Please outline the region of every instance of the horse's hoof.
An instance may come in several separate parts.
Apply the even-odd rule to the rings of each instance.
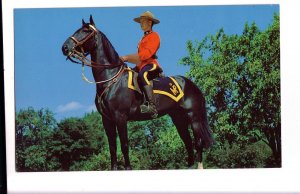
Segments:
[[[111,169],[113,171],[117,171],[117,169],[118,171],[117,166],[112,166]]]
[[[131,166],[127,166],[126,168],[125,166],[125,170],[132,170],[132,167]]]
[[[189,167],[188,165],[188,169],[194,169],[194,165],[190,165]]]
[[[200,162],[198,164],[198,169],[204,169],[203,164],[204,163]]]

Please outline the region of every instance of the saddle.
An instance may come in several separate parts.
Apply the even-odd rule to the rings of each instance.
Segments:
[[[184,94],[181,88],[176,80],[172,77],[160,76],[150,81],[151,86],[152,84],[153,92],[154,94],[158,94],[167,96],[176,102],[178,102],[184,95]],[[138,73],[130,69],[128,69],[128,88],[134,90],[142,95],[143,95],[142,91],[139,85],[137,77]]]

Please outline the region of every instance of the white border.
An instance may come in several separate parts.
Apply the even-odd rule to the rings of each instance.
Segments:
[[[158,0],[152,1],[129,1],[119,0],[115,1],[85,0],[74,0],[70,1],[54,0],[49,1],[39,0],[10,0],[2,1],[3,7],[4,72],[5,82],[6,137],[7,147],[7,161],[8,189],[9,193],[97,193],[101,192],[106,193],[132,192],[158,193],[175,192],[179,193],[188,192],[269,192],[291,192],[300,191],[299,180],[300,148],[299,144],[300,132],[300,121],[299,116],[300,108],[300,97],[298,84],[300,83],[299,58],[299,41],[296,37],[300,35],[298,26],[299,22],[295,20],[300,17],[300,12],[296,4],[290,0],[285,0],[283,4],[277,0],[260,1],[258,0],[246,1],[236,0],[226,1],[222,0],[198,1],[173,1],[169,0],[165,1]],[[118,6],[142,6],[189,5],[226,5],[228,4],[280,4],[281,36],[281,72],[282,94],[282,131],[283,153],[283,167],[280,169],[258,169],[236,170],[207,170],[199,171],[195,170],[183,171],[178,170],[158,171],[107,172],[76,172],[54,173],[15,173],[15,151],[14,147],[15,131],[14,77],[14,45],[13,8],[20,8],[73,7],[95,7]]]

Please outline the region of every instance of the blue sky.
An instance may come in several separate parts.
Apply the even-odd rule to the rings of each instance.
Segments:
[[[49,108],[58,120],[72,116],[81,116],[94,109],[95,86],[81,80],[81,67],[66,60],[61,51],[62,43],[81,26],[81,18],[87,21],[92,13],[97,28],[105,34],[114,46],[119,55],[123,55],[136,52],[137,44],[143,35],[138,24],[133,22],[133,18],[138,16],[143,12],[149,10],[162,22],[153,29],[160,34],[161,46],[158,53],[159,61],[166,75],[184,75],[188,68],[178,65],[178,60],[187,55],[186,46],[187,40],[201,40],[207,35],[216,33],[220,28],[224,28],[225,34],[241,34],[246,22],[250,23],[255,22],[260,30],[265,30],[272,22],[274,13],[279,13],[279,5],[241,5],[235,6],[229,5],[225,6],[212,6],[134,7],[90,8],[75,8],[15,9],[14,13],[15,61],[15,97],[17,111],[31,106],[36,109]],[[92,80],[90,69],[86,67],[86,76]]]

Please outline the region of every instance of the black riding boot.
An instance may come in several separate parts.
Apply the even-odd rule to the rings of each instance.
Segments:
[[[148,113],[152,114],[152,118],[156,118],[158,115],[154,100],[153,90],[151,85],[148,85],[144,86],[144,91],[146,95],[146,97],[148,100],[148,102],[146,102],[142,105],[140,106],[142,114],[143,113]]]

